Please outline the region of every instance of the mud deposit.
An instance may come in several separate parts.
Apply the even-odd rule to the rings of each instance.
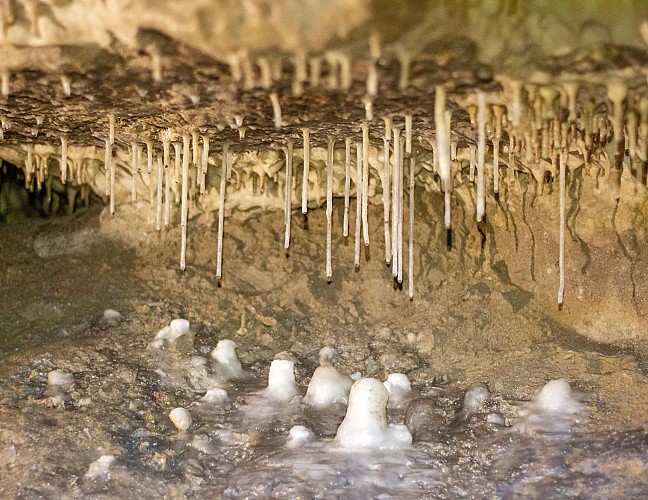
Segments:
[[[186,497],[257,498],[535,498],[540,497],[641,498],[648,487],[648,435],[645,424],[648,390],[642,346],[613,336],[604,345],[560,322],[554,306],[516,283],[512,255],[504,262],[493,249],[484,258],[480,245],[459,235],[456,240],[465,250],[447,253],[442,239],[419,237],[417,254],[431,263],[420,267],[415,298],[409,302],[406,291],[392,290],[378,244],[357,272],[353,268],[353,244],[335,239],[334,280],[328,285],[324,276],[325,214],[312,211],[306,229],[300,215],[295,217],[293,243],[288,258],[282,248],[282,215],[270,212],[227,223],[224,276],[220,288],[214,276],[215,236],[214,219],[192,222],[187,272],[177,272],[178,228],[159,235],[126,206],[113,221],[94,209],[44,224],[36,221],[0,228],[5,250],[1,255],[0,496],[7,498],[182,498]],[[405,372],[412,383],[412,394],[388,413],[389,422],[409,424],[415,443],[405,449],[342,453],[331,445],[345,411],[343,404],[317,411],[301,401],[323,346],[335,348],[332,363],[343,373],[386,380],[388,373]],[[547,381],[566,378],[581,405],[558,434],[551,432],[551,419],[529,434],[521,424],[520,412]],[[259,392],[266,386],[269,364],[277,356],[294,361],[300,396],[280,405],[263,399]],[[233,339],[247,376],[243,380],[218,381],[209,354],[220,339]],[[159,330],[180,316],[189,320],[196,339],[187,351],[146,348]],[[466,418],[460,418],[465,389],[477,381],[486,384],[491,398]],[[314,437],[298,448],[285,447],[292,426],[305,425]],[[176,406],[186,408],[194,421],[187,431],[177,431],[168,415]],[[46,384],[52,369],[73,375],[73,383],[62,387]],[[201,400],[214,385],[227,390],[230,399],[220,404]],[[381,209],[370,212],[379,242]],[[122,312],[121,320],[103,319],[108,307]],[[90,465],[107,454],[115,459],[104,468]],[[339,225],[340,207],[335,207],[335,223]],[[415,425],[411,413],[421,416]]]

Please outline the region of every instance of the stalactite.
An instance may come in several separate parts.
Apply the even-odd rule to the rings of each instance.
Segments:
[[[286,169],[285,180],[285,194],[284,192],[285,204],[284,218],[285,232],[284,247],[287,251],[290,245],[292,204],[292,181],[293,159],[293,141],[289,139],[287,141],[287,146],[285,149]]]
[[[163,184],[163,168],[164,170],[162,159],[160,156],[157,156],[157,190],[156,219],[156,230],[159,231],[161,230],[162,220],[162,208],[163,190],[162,192]]]
[[[414,225],[415,203],[415,157],[410,157],[409,180],[409,230],[408,253],[408,295],[410,300],[412,300],[414,295]]]
[[[485,201],[486,197],[485,188],[485,166],[486,144],[486,119],[487,109],[486,96],[484,92],[480,90],[477,92],[478,110],[478,148],[477,171],[477,221],[482,222],[486,212]]]
[[[566,153],[560,153],[559,166],[559,216],[560,220],[559,233],[559,278],[558,301],[559,307],[562,307],[564,298],[565,280],[565,199]]]
[[[399,207],[399,197],[400,191],[399,185],[400,173],[401,139],[400,135],[401,131],[401,127],[397,126],[393,128],[393,169],[392,192],[392,202],[391,225],[392,232],[391,236],[392,250],[391,248],[392,260],[392,274],[395,279],[398,275],[398,256],[398,221],[400,216]]]
[[[345,176],[344,199],[343,231],[343,236],[346,238],[349,234],[349,209],[350,187],[350,175],[351,153],[351,138],[345,138]]]
[[[437,143],[437,152],[439,163],[439,171],[444,195],[445,207],[444,218],[445,228],[450,230],[451,224],[451,193],[452,189],[451,176],[450,153],[450,127],[447,126],[446,119],[446,94],[445,89],[441,86],[437,86],[435,93],[435,127]]]
[[[303,167],[302,190],[302,202],[301,204],[302,214],[306,215],[308,211],[309,174],[310,168],[310,131],[307,127],[302,129],[303,145]]]
[[[190,136],[186,133],[183,137],[182,172],[181,211],[181,246],[180,269],[184,272],[186,265],[186,253],[187,233],[188,211],[188,190],[189,178],[188,174],[189,166],[190,142]]]
[[[229,154],[229,142],[224,142],[222,146],[222,163],[219,196],[218,230],[217,241],[217,265],[216,276],[219,281],[222,276],[222,264],[223,242],[224,216],[224,209],[227,174],[229,167],[229,162],[228,158]]]
[[[63,136],[60,138],[61,144],[61,158],[60,162],[61,180],[64,185],[67,180],[67,137]]]
[[[385,252],[385,260],[388,267],[390,265],[392,256],[391,249],[390,224],[390,178],[391,174],[390,165],[390,142],[392,123],[392,119],[388,117],[384,119],[385,127],[385,133],[383,139],[383,198],[384,230]]]
[[[327,139],[327,184],[326,191],[327,195],[326,206],[327,230],[326,243],[326,277],[328,282],[330,282],[332,278],[332,223],[333,193],[333,171],[335,138],[329,136]]]
[[[368,125],[366,122],[362,124],[362,214],[363,234],[363,238],[365,246],[369,246],[368,206],[368,195],[369,173],[369,138]]]
[[[355,184],[356,190],[356,212],[355,231],[354,264],[355,268],[358,269],[360,265],[360,252],[362,216],[362,198],[361,194],[362,164],[362,146],[360,142],[356,142],[356,180]]]

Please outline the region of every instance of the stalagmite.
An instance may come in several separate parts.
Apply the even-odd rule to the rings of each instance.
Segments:
[[[327,139],[327,184],[326,191],[327,195],[326,208],[327,227],[326,250],[326,279],[330,282],[332,278],[331,245],[332,247],[332,209],[333,199],[332,195],[333,189],[333,173],[334,151],[335,139],[330,136]]]
[[[291,223],[292,203],[292,179],[293,157],[293,140],[288,139],[287,144],[287,148],[285,149],[286,161],[285,188],[284,199],[285,197],[285,213],[284,217],[285,231],[284,248],[288,251],[290,244]]]
[[[446,230],[451,228],[451,192],[452,190],[450,156],[450,129],[447,125],[446,120],[446,94],[445,89],[441,86],[437,86],[435,93],[435,126],[439,164],[439,171],[442,187],[444,194],[445,208],[444,221]]]
[[[383,165],[384,169],[383,176],[383,197],[384,219],[385,259],[387,265],[389,266],[392,258],[391,249],[390,224],[390,178],[391,174],[390,167],[390,140],[392,124],[392,119],[388,117],[384,119],[385,125],[385,134],[383,138]]]
[[[398,186],[401,150],[400,148],[401,142],[400,137],[401,127],[393,127],[393,169],[392,196],[391,229],[391,240],[392,246],[391,250],[392,258],[392,274],[395,279],[398,275],[398,231],[399,209],[399,184]]]
[[[308,195],[309,181],[308,181],[310,165],[310,131],[307,127],[302,129],[303,143],[303,167],[302,190],[302,214],[306,215],[308,211]]]
[[[225,193],[228,167],[229,146],[229,142],[224,142],[222,148],[222,163],[220,184],[219,197],[218,231],[217,242],[217,267],[216,276],[219,281],[222,276],[222,262],[223,240],[224,212]]]
[[[354,265],[356,269],[360,267],[360,251],[362,215],[361,183],[362,175],[362,146],[360,142],[356,142],[356,211],[355,236],[354,259]]]
[[[349,208],[350,186],[350,174],[351,152],[351,138],[345,138],[345,177],[344,200],[343,230],[343,235],[345,238],[348,237],[349,231]]]
[[[368,195],[369,173],[369,140],[368,125],[366,122],[362,124],[362,214],[363,234],[363,238],[365,246],[369,246],[368,208]]]
[[[562,152],[559,159],[559,216],[560,220],[559,233],[559,279],[558,302],[559,308],[561,308],[563,303],[565,283],[565,191],[566,163],[566,153]]]
[[[276,92],[272,92],[269,97],[272,105],[274,121],[274,127],[278,130],[282,128],[282,114],[278,96]]]
[[[181,211],[181,246],[180,269],[184,272],[186,265],[186,249],[188,205],[188,186],[189,180],[188,175],[190,147],[190,136],[186,133],[183,137],[182,172]]]
[[[477,222],[481,222],[485,215],[485,172],[486,138],[486,127],[487,111],[486,96],[483,91],[478,90],[477,94],[478,108],[477,118],[478,126],[478,148],[477,171]]]
[[[415,158],[410,156],[409,183],[409,231],[408,254],[408,294],[411,301],[413,299],[414,291],[414,209],[415,171]]]
[[[159,156],[157,156],[157,195],[156,218],[156,230],[160,232],[162,221],[162,202],[163,194],[162,190],[163,178],[163,167],[162,158]]]
[[[63,136],[60,138],[61,142],[61,158],[60,162],[61,178],[62,183],[65,184],[67,180],[67,137]]]

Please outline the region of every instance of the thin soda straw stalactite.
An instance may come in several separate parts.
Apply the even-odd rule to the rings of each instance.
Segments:
[[[559,233],[559,277],[558,302],[559,309],[563,304],[565,284],[565,193],[566,161],[566,152],[561,152],[559,156],[559,216],[560,220]]]
[[[132,177],[131,192],[131,201],[134,203],[137,197],[136,184],[136,178],[138,167],[138,146],[136,142],[132,142],[131,145],[132,158],[131,161],[131,173]]]
[[[60,138],[61,142],[61,161],[60,165],[61,175],[61,181],[64,185],[67,180],[67,137],[63,136]]]
[[[414,156],[410,156],[409,183],[409,231],[408,254],[408,295],[410,300],[412,300],[414,295],[414,225],[415,177],[415,160]]]
[[[307,128],[302,129],[303,145],[303,167],[302,190],[302,214],[306,215],[308,211],[308,192],[309,184],[310,154],[310,130]]]
[[[163,173],[164,169],[162,159],[160,156],[157,156],[157,192],[156,215],[156,230],[159,231],[161,230],[162,220],[162,210],[163,190]]]
[[[354,266],[357,270],[360,265],[360,249],[362,216],[361,191],[362,165],[362,147],[360,142],[356,142],[356,211],[355,234],[354,259]]]
[[[164,163],[164,227],[168,228],[170,220],[170,169],[167,157],[167,162]]]
[[[398,236],[398,267],[397,280],[399,285],[401,285],[403,280],[403,225],[404,211],[403,207],[404,201],[404,156],[402,153],[405,146],[405,139],[401,137],[401,148],[400,146],[401,153],[399,156],[399,175],[398,184],[399,188],[398,193],[398,228],[397,232]]]
[[[115,212],[115,162],[111,157],[109,166],[110,184],[110,211],[111,217]]]
[[[349,230],[349,209],[350,187],[350,174],[351,152],[351,138],[345,138],[345,177],[344,200],[343,230],[343,236],[348,238]]]
[[[110,174],[110,164],[112,160],[112,147],[109,140],[105,140],[105,148],[104,167],[106,182],[105,191],[106,197],[110,196],[111,191]]]
[[[115,139],[115,115],[111,113],[112,114],[108,114],[109,124],[109,143],[111,146],[114,145]]]
[[[177,142],[173,142],[174,152],[174,180],[177,185],[180,182],[181,166],[181,144]],[[176,200],[177,205],[178,200]]]
[[[481,222],[485,216],[485,172],[486,138],[486,117],[487,113],[486,96],[483,91],[478,90],[477,95],[478,108],[477,112],[478,132],[477,165],[477,208],[476,213],[477,221]]]
[[[220,280],[222,276],[222,264],[223,242],[224,212],[225,193],[229,160],[228,161],[229,151],[229,143],[224,141],[222,148],[222,161],[220,185],[219,196],[218,230],[217,241],[217,267],[216,274],[217,280]]]
[[[202,195],[205,190],[205,185],[206,177],[208,169],[209,155],[210,141],[208,136],[204,135],[201,137],[202,143],[201,168],[200,171],[200,194]]]
[[[187,231],[188,191],[188,186],[189,180],[188,175],[190,147],[190,136],[186,134],[183,137],[182,171],[181,204],[181,247],[180,268],[183,272],[186,267],[186,253]]]
[[[435,125],[437,144],[437,151],[439,166],[439,172],[444,193],[444,222],[446,230],[451,228],[451,193],[452,189],[450,161],[450,127],[446,115],[446,94],[445,89],[441,86],[437,86],[435,92]]]
[[[399,194],[399,184],[398,186],[401,150],[400,127],[393,127],[393,167],[391,217],[391,236],[392,274],[395,279],[398,275],[398,230],[399,208],[398,200]]]
[[[326,191],[327,195],[326,206],[327,230],[326,243],[326,277],[328,282],[330,282],[332,278],[332,225],[333,183],[333,174],[334,152],[335,139],[330,136],[327,139],[327,184]]]
[[[285,207],[284,218],[285,232],[284,247],[287,251],[290,245],[291,229],[292,197],[292,179],[293,157],[293,141],[289,139],[287,142],[287,146],[285,149],[286,163],[285,186],[284,199],[285,197]]]
[[[368,125],[365,121],[362,125],[362,214],[363,234],[363,238],[365,246],[369,246],[368,206],[368,194],[369,172],[369,140]]]
[[[384,219],[385,260],[387,265],[390,265],[392,256],[391,251],[390,218],[390,178],[391,174],[390,163],[390,143],[392,123],[392,119],[388,117],[384,119],[385,127],[385,134],[383,138],[383,197]]]
[[[273,113],[274,126],[276,130],[282,129],[282,113],[277,93],[276,92],[272,92],[269,97],[272,105]]]

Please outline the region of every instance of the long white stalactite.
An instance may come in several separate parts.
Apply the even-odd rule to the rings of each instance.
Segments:
[[[327,195],[326,204],[327,233],[326,240],[326,275],[327,281],[331,282],[332,276],[332,219],[333,197],[333,173],[334,153],[335,139],[329,136],[327,139],[327,182],[326,191]]]
[[[477,207],[476,212],[477,221],[481,222],[485,216],[486,212],[485,199],[485,166],[486,144],[486,119],[487,111],[486,96],[483,91],[478,90],[477,95],[478,108],[477,112],[478,132],[477,163]]]
[[[302,129],[303,145],[303,167],[302,190],[302,202],[301,204],[302,214],[306,215],[308,211],[309,176],[310,166],[310,130],[307,128]]]
[[[228,161],[229,151],[229,143],[224,142],[222,148],[222,162],[219,195],[218,229],[217,238],[217,265],[216,276],[219,281],[222,276],[222,265],[223,243],[224,217],[224,209],[226,185],[229,160]]]
[[[361,182],[362,176],[362,146],[360,142],[356,142],[356,200],[356,211],[355,234],[354,259],[354,265],[356,269],[360,267],[360,252],[362,216]]]
[[[285,149],[285,155],[286,167],[285,182],[284,199],[285,203],[284,208],[284,222],[285,228],[284,249],[289,250],[291,234],[292,196],[292,181],[293,159],[293,141],[289,139],[287,142],[287,146]]]
[[[365,246],[369,246],[368,206],[368,195],[369,173],[369,138],[368,123],[364,122],[362,125],[362,214],[363,234],[363,238]]]
[[[444,222],[446,230],[451,228],[451,196],[452,188],[450,154],[450,128],[447,123],[446,110],[446,94],[445,89],[441,86],[437,86],[435,93],[435,125],[437,145],[437,151],[442,189],[444,193]]]
[[[387,265],[390,265],[392,256],[391,252],[390,217],[390,178],[391,174],[390,163],[390,145],[392,122],[391,118],[385,118],[385,134],[383,138],[383,197],[384,219],[385,260]]]
[[[414,222],[415,200],[415,158],[410,156],[409,183],[409,230],[408,253],[408,295],[411,301],[414,295]]]
[[[186,255],[187,233],[188,207],[188,188],[189,178],[188,173],[189,165],[190,143],[190,136],[186,134],[183,137],[182,171],[181,202],[181,245],[180,268],[183,272],[186,267]]]
[[[400,134],[401,130],[398,126],[393,128],[393,168],[391,218],[391,234],[392,274],[395,279],[398,275],[398,222],[400,216],[399,207],[399,179],[400,175],[399,171],[400,167],[401,146],[401,139]]]
[[[352,139],[347,137],[345,140],[345,176],[344,199],[343,228],[343,236],[346,238],[349,234],[349,215],[350,181],[351,148]]]
[[[560,220],[559,233],[559,286],[557,299],[559,307],[562,307],[564,297],[565,281],[565,191],[566,163],[566,153],[561,152],[559,158],[559,216]]]

